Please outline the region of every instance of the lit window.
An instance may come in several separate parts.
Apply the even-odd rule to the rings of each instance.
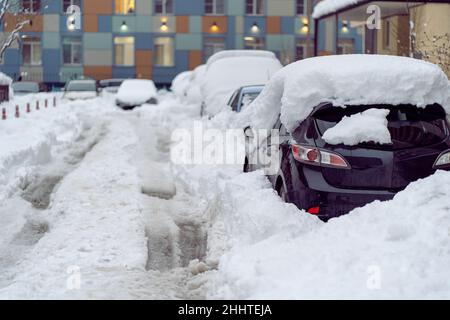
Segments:
[[[41,7],[41,1],[39,0],[22,0],[22,7],[24,12],[31,13],[35,13],[40,11]]]
[[[63,12],[67,12],[67,10],[70,6],[74,5],[75,6],[81,7],[81,0],[63,0]]]
[[[264,0],[246,0],[246,14],[249,15],[263,15],[264,13],[264,8],[263,6]]]
[[[306,15],[307,13],[307,5],[306,0],[297,0],[296,7],[296,11],[297,15]]]
[[[263,38],[255,37],[245,37],[244,39],[245,49],[252,50],[264,50],[265,48],[265,42]]]
[[[135,0],[116,0],[115,3],[115,13],[118,15],[122,15],[133,14],[135,11]]]
[[[135,62],[135,46],[134,48],[135,41],[134,37],[114,37],[115,51],[115,65],[120,66],[134,66]]]
[[[23,64],[30,65],[41,65],[42,63],[42,58],[41,41],[39,37],[27,37],[23,39],[22,52],[22,54]]]
[[[216,15],[223,15],[225,12],[225,7],[224,0],[205,0],[205,14]]]
[[[204,41],[204,51],[203,49],[204,55],[204,61],[206,61],[214,54],[220,51],[225,50],[225,39],[223,38],[205,38]]]
[[[168,14],[173,14],[173,0],[155,0],[154,3],[154,12],[157,14],[165,15]]]
[[[173,38],[169,37],[157,37],[154,41],[155,61],[155,65],[160,66],[166,67],[170,67],[174,66],[174,51]]]
[[[63,39],[63,63],[67,65],[76,65],[81,64],[82,60],[82,42],[81,37],[66,37],[64,38]]]

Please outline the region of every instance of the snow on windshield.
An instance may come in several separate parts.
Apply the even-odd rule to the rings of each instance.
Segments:
[[[388,109],[377,109],[373,108],[349,117],[344,117],[337,125],[327,130],[323,135],[323,139],[328,143],[334,145],[342,144],[352,146],[367,142],[372,142],[382,144],[391,144],[392,142],[391,136],[388,127],[388,122],[387,117],[390,112]]]
[[[293,131],[320,103],[327,102],[331,103],[335,106],[388,104],[392,105],[409,104],[414,106],[423,107],[436,103],[442,106],[450,114],[450,83],[447,77],[439,67],[431,63],[406,57],[375,55],[342,55],[306,59],[287,66],[277,73],[266,86],[262,93],[253,103],[251,108],[247,108],[240,120],[257,128],[272,128],[281,113],[281,120],[288,130]]]

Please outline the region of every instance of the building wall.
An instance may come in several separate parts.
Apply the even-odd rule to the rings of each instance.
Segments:
[[[170,15],[162,16],[154,13],[154,4],[152,0],[135,0],[135,13],[127,15],[115,15],[115,0],[81,0],[81,30],[69,30],[66,23],[68,18],[63,11],[62,0],[47,0],[41,14],[32,15],[33,25],[23,30],[22,36],[41,37],[42,57],[42,66],[25,66],[22,60],[22,44],[16,44],[7,50],[4,62],[0,69],[16,79],[21,75],[25,79],[54,83],[67,81],[68,79],[83,75],[99,79],[115,77],[133,77],[150,78],[160,84],[170,83],[174,76],[180,72],[194,68],[206,60],[204,47],[206,40],[223,39],[225,49],[241,49],[245,47],[245,39],[260,38],[264,41],[263,49],[274,51],[283,62],[287,64],[295,60],[298,53],[298,44],[304,46],[304,56],[312,56],[312,21],[309,17],[312,10],[312,0],[306,0],[307,14],[300,16],[296,14],[296,0],[264,0],[264,15],[245,15],[245,0],[227,0],[224,15],[213,16],[204,14],[204,0],[174,0],[174,12]],[[114,39],[117,35],[134,37],[135,49],[135,64],[129,68],[115,65]],[[155,66],[155,39],[161,36],[173,38],[175,51],[175,65],[170,67]],[[83,63],[75,65],[64,65],[62,57],[62,47],[63,37],[82,37]],[[7,24],[2,24],[0,32],[8,32],[17,17],[11,14],[6,17]],[[161,31],[161,26],[164,21],[168,30]],[[258,27],[258,32],[252,32],[255,23]],[[356,33],[349,36],[357,39]],[[127,29],[121,29],[125,22]],[[214,30],[213,25],[218,25]]]

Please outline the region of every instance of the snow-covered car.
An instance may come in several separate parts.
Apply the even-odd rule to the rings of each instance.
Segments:
[[[135,108],[144,104],[158,104],[157,95],[157,90],[155,85],[153,81],[149,80],[141,79],[128,79],[123,82],[118,91],[116,99],[116,105],[121,108],[125,110],[130,110]]]
[[[255,129],[274,129],[277,135],[269,135],[264,142],[249,150],[244,167],[244,172],[264,168],[273,186],[282,198],[302,209],[325,220],[342,215],[376,200],[388,200],[415,181],[433,174],[439,169],[450,170],[450,128],[447,116],[450,112],[450,81],[439,67],[431,63],[404,57],[369,55],[346,55],[313,58],[294,63],[286,67],[272,79],[252,105],[240,114],[251,127],[245,130],[250,146],[255,139]]]
[[[22,96],[30,94],[36,94],[40,92],[40,87],[39,83],[35,82],[27,81],[23,81],[25,82],[14,82],[12,85],[13,90],[15,96]]]
[[[239,113],[246,107],[249,105],[257,98],[264,88],[264,85],[257,85],[255,86],[245,86],[238,89],[234,92],[230,99],[228,103],[232,110]]]
[[[64,90],[63,98],[70,100],[83,100],[96,98],[98,95],[98,91],[97,84],[95,80],[70,80],[67,84]]]
[[[263,85],[267,83],[276,72],[283,67],[273,52],[256,50],[228,50],[219,52],[210,57],[208,61],[205,74],[202,85],[202,96],[203,100],[202,107],[202,114],[213,116],[226,109],[229,98],[237,87],[255,85]]]
[[[187,91],[193,71],[184,71],[186,72],[182,72],[176,76],[172,82],[171,86],[171,90],[177,97],[181,98],[185,98],[187,94]]]
[[[126,79],[104,79],[99,82],[100,88],[101,88],[103,92],[113,93],[113,94],[118,92],[119,88],[121,85],[125,80]]]
[[[201,105],[202,101],[201,87],[206,70],[206,65],[201,65],[197,67],[194,70],[191,74],[186,90],[186,99],[188,103]]]

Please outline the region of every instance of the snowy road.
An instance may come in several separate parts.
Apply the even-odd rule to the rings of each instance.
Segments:
[[[0,298],[44,299],[179,299],[232,298],[450,298],[450,173],[444,172],[414,184],[390,202],[376,202],[326,224],[281,201],[261,172],[242,174],[240,166],[210,165],[176,165],[171,162],[172,134],[175,129],[184,128],[191,130],[199,120],[197,107],[184,104],[169,94],[161,94],[161,104],[127,112],[118,111],[110,98],[100,98],[90,102],[62,103],[59,108],[4,122],[0,128],[2,134],[0,162]],[[222,128],[229,114],[212,120],[200,120],[205,127]]]

